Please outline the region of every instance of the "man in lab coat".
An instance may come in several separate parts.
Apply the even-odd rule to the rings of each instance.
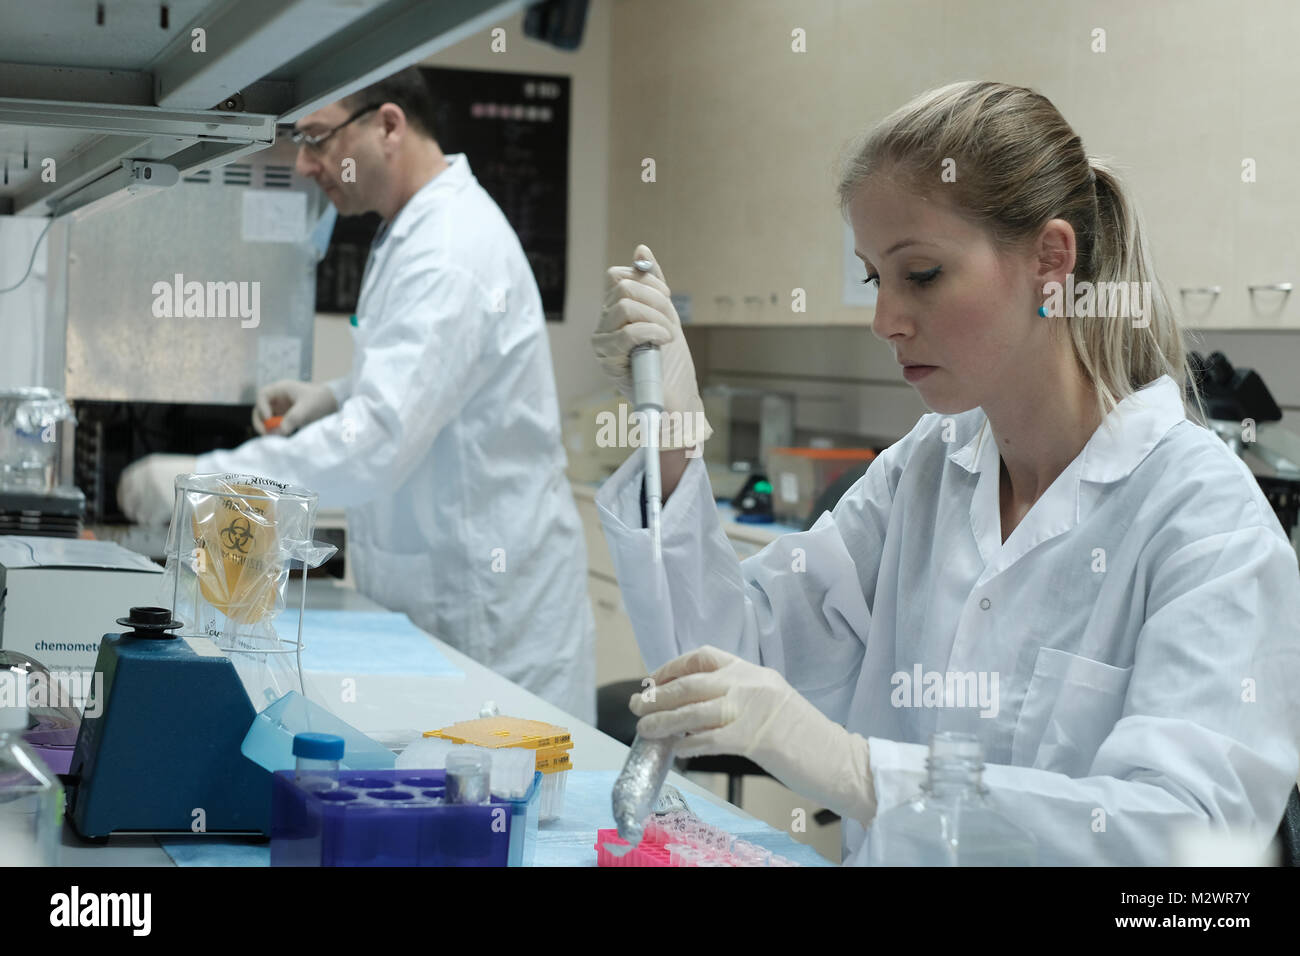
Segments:
[[[555,384],[539,292],[519,241],[499,208],[475,180],[465,154],[444,155],[433,135],[431,97],[417,68],[411,68],[304,117],[297,125],[298,172],[314,179],[344,216],[377,210],[385,220],[374,242],[358,302],[353,366],[350,375],[323,385],[286,380],[260,390],[253,423],[263,435],[235,449],[193,457],[153,455],[134,464],[123,473],[118,498],[133,521],[167,520],[171,512],[173,479],[177,473],[251,473],[296,483],[318,492],[323,507],[347,507],[349,555],[359,591],[585,722],[595,722],[594,625],[585,589],[586,549],[564,467]],[[263,420],[277,414],[284,420],[267,434]]]

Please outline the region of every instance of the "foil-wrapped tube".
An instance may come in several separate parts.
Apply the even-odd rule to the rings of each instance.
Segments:
[[[648,739],[637,736],[632,744],[628,757],[612,791],[612,809],[619,837],[632,846],[639,845],[644,833],[645,822],[655,807],[658,796],[671,766],[676,742],[675,737]]]

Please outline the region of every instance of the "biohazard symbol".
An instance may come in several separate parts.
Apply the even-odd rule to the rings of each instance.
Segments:
[[[232,520],[231,524],[221,531],[221,539],[226,548],[236,551],[242,554],[247,554],[253,539],[252,529],[247,519],[241,516]]]

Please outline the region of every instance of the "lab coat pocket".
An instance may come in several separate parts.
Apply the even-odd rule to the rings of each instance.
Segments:
[[[1051,770],[1077,777],[1087,774],[1098,748],[1120,718],[1132,667],[1122,668],[1052,648],[1043,647],[1038,650],[1034,668],[1019,715],[1012,746],[1012,765]]]

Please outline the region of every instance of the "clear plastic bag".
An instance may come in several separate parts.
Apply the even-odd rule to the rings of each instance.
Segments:
[[[301,641],[281,639],[273,624],[285,609],[286,584],[295,561],[305,570],[319,566],[336,552],[335,546],[312,541],[318,497],[310,490],[261,477],[225,473],[221,475],[178,475],[162,588],[171,595],[172,616],[183,623],[181,635],[207,637],[230,657],[257,711],[291,691],[306,694],[301,668]]]

